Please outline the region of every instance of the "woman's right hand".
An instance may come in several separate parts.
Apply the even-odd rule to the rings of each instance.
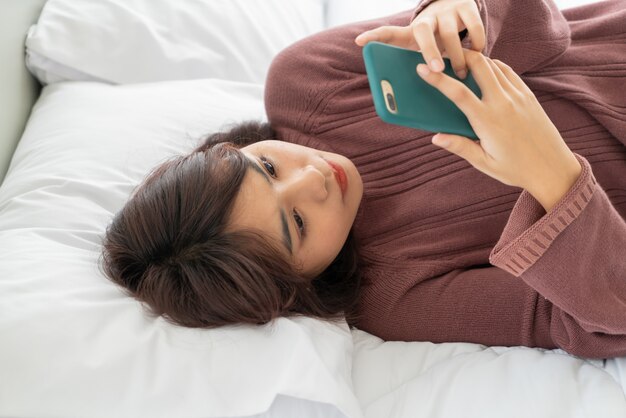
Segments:
[[[365,32],[356,37],[355,42],[361,47],[371,41],[377,41],[421,52],[432,71],[440,72],[444,69],[442,55],[444,51],[450,59],[452,67],[459,78],[465,79],[467,68],[460,39],[458,33],[466,28],[472,41],[472,48],[477,51],[481,51],[485,46],[485,31],[477,5],[475,0],[436,0],[421,11],[409,26],[382,26]]]
[[[505,184],[526,189],[538,200],[547,211],[567,192],[579,177],[582,167],[530,89],[509,66],[498,60],[492,60],[479,52],[463,49],[465,60],[482,93],[482,99],[478,98],[466,85],[444,73],[429,72],[427,65],[418,64],[418,72],[425,81],[437,89],[456,104],[466,116],[479,139],[478,142],[462,136],[441,133],[433,136],[433,143],[463,158],[480,171]],[[441,141],[449,141],[447,146]]]

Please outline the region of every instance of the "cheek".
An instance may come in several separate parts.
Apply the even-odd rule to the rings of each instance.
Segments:
[[[331,218],[327,216],[323,221],[317,219],[316,227],[307,236],[308,241],[304,249],[297,258],[296,263],[301,266],[309,277],[315,277],[325,270],[336,257],[339,253],[344,244],[350,229],[351,225],[346,219],[336,215],[334,211],[335,216]]]
[[[336,256],[343,246],[347,237],[352,223],[346,218],[345,213],[337,212],[333,212],[332,217],[327,218],[322,231],[319,231],[320,236],[318,240],[323,246],[326,254],[332,260]]]

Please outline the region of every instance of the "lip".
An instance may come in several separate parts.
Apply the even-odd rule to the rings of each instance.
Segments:
[[[326,160],[326,161],[333,171],[333,173],[341,190],[342,198],[345,197],[348,185],[347,177],[345,172],[343,168],[338,164],[334,162]]]

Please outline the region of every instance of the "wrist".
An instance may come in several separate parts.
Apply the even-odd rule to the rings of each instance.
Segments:
[[[539,177],[533,186],[525,188],[544,208],[546,213],[550,212],[559,201],[568,193],[579,178],[582,172],[582,167],[574,155],[572,153],[572,160],[562,169],[554,171],[550,174]]]

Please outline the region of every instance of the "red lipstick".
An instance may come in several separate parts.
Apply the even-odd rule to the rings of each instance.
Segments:
[[[333,171],[335,177],[340,188],[342,193],[342,197],[344,197],[348,186],[347,177],[345,172],[343,168],[338,164],[334,162],[326,160]]]

